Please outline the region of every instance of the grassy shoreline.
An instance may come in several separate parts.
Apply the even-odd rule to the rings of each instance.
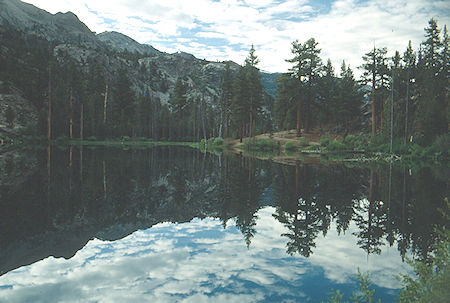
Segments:
[[[135,138],[125,137],[114,139],[98,140],[94,137],[82,140],[78,139],[70,140],[66,137],[57,138],[49,143],[53,146],[75,146],[98,147],[141,148],[150,148],[158,146],[185,146],[219,154],[225,150],[233,153],[242,154],[246,156],[289,164],[298,161],[303,161],[307,158],[319,158],[329,161],[362,162],[393,161],[411,162],[416,161],[427,162],[434,165],[449,164],[450,147],[450,139],[448,135],[442,137],[440,141],[430,146],[421,146],[414,143],[408,144],[396,143],[391,153],[389,145],[380,140],[366,135],[351,135],[341,138],[318,134],[305,134],[301,137],[296,137],[292,131],[285,131],[272,134],[264,134],[249,138],[244,138],[242,144],[239,140],[216,138],[212,138],[198,142],[156,141],[145,138]],[[36,148],[44,148],[49,145],[45,137],[38,137],[26,136],[11,140],[0,146],[0,150],[5,150],[16,147],[31,149]]]

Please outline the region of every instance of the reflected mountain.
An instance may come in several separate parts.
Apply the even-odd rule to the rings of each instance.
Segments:
[[[346,167],[342,165],[314,165],[297,162],[294,167],[235,155],[220,155],[204,154],[190,148],[160,147],[143,150],[95,149],[69,148],[62,150],[53,147],[50,153],[46,151],[29,154],[13,153],[0,156],[1,174],[0,194],[2,211],[0,215],[0,274],[51,256],[70,258],[91,239],[114,241],[162,222],[180,223],[208,217],[221,219],[223,227],[232,219],[249,248],[256,232],[257,213],[263,205],[275,207],[274,217],[287,228],[281,236],[287,240],[287,254],[309,257],[314,254],[318,234],[325,236],[334,225],[339,234],[348,232],[352,221],[358,228],[351,232],[358,237],[358,246],[369,254],[378,254],[382,246],[396,246],[402,256],[410,251],[422,259],[426,259],[436,238],[432,225],[446,223],[437,209],[442,208],[448,189],[448,176],[441,170],[425,169],[411,173],[404,167]]]

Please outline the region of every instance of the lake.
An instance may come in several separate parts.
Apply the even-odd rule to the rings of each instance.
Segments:
[[[377,298],[392,303],[401,285],[395,277],[400,273],[408,273],[412,270],[404,261],[406,257],[427,260],[435,240],[434,225],[445,225],[439,209],[444,207],[450,179],[448,168],[422,168],[403,165],[336,164],[317,159],[300,160],[294,165],[286,165],[235,154],[214,155],[186,147],[158,147],[140,150],[61,148],[53,147],[49,157],[48,151],[11,151],[0,154],[0,302],[325,302],[334,288],[348,295],[358,286],[357,271],[369,272]]]

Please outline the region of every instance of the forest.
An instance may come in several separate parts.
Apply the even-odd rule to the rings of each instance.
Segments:
[[[285,60],[292,64],[289,72],[280,75],[277,80],[277,94],[274,99],[264,91],[255,48],[252,46],[242,67],[232,68],[228,62],[221,76],[221,86],[210,102],[205,96],[211,88],[204,86],[204,94],[191,94],[192,84],[186,77],[179,77],[172,88],[156,69],[148,69],[138,61],[147,55],[97,48],[96,52],[106,52],[107,56],[120,58],[124,63],[112,71],[105,62],[98,61],[79,62],[61,48],[57,47],[58,43],[22,33],[10,28],[3,28],[0,33],[3,49],[0,58],[0,77],[6,84],[17,87],[39,112],[37,125],[30,124],[21,130],[21,135],[33,135],[51,140],[62,139],[78,139],[105,140],[115,138],[136,138],[160,141],[197,141],[214,137],[240,139],[258,134],[296,128],[297,137],[314,129],[323,134],[338,134],[344,137],[350,134],[365,134],[380,143],[386,143],[392,137],[399,143],[413,142],[422,145],[430,145],[442,135],[447,134],[450,110],[448,102],[448,33],[446,25],[441,29],[435,19],[431,19],[425,29],[425,39],[416,50],[410,42],[403,52],[396,51],[393,57],[387,57],[388,48],[376,45],[362,56],[362,78],[356,80],[352,69],[344,60],[337,73],[330,60],[325,63],[321,60],[319,44],[313,37],[304,42],[297,40],[292,42],[292,57]],[[18,114],[8,107],[4,114],[11,129]],[[170,98],[167,104],[154,95],[156,90],[170,92]],[[150,85],[136,88],[135,77]],[[85,52],[92,51],[80,43],[79,47]]]

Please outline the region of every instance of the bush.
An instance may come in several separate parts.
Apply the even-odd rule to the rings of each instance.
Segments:
[[[388,142],[389,141],[386,137],[385,135],[381,134],[376,134],[376,135],[371,137],[370,140],[370,145],[372,146],[376,146],[384,144]]]
[[[299,146],[304,147],[309,145],[309,140],[305,137],[301,137],[303,138],[300,138],[298,145],[299,143]]]
[[[254,151],[269,151],[278,150],[279,148],[279,143],[276,141],[268,139],[254,139],[252,140],[246,140],[245,145],[247,150]]]
[[[330,138],[327,136],[325,136],[321,138],[320,141],[321,146],[327,147],[328,146],[330,142]]]
[[[97,138],[95,136],[91,136],[87,138],[87,140],[92,141],[97,141]]]
[[[327,150],[334,151],[339,151],[348,150],[348,148],[343,142],[334,140],[327,145]]]
[[[345,136],[342,142],[350,149],[353,149],[355,147],[357,139],[358,138],[354,135],[348,134],[350,135]]]
[[[296,150],[296,146],[294,142],[290,141],[289,141],[284,144],[284,150],[288,152],[292,152]]]
[[[216,137],[218,138],[215,138],[213,143],[215,144],[213,145],[223,145],[224,141],[224,139],[220,137]]]
[[[129,141],[130,139],[130,137],[128,136],[122,136],[121,139],[123,141]]]
[[[433,143],[432,146],[433,151],[438,152],[446,153],[448,154],[450,150],[450,134],[443,134],[445,135],[441,135],[436,138]]]

